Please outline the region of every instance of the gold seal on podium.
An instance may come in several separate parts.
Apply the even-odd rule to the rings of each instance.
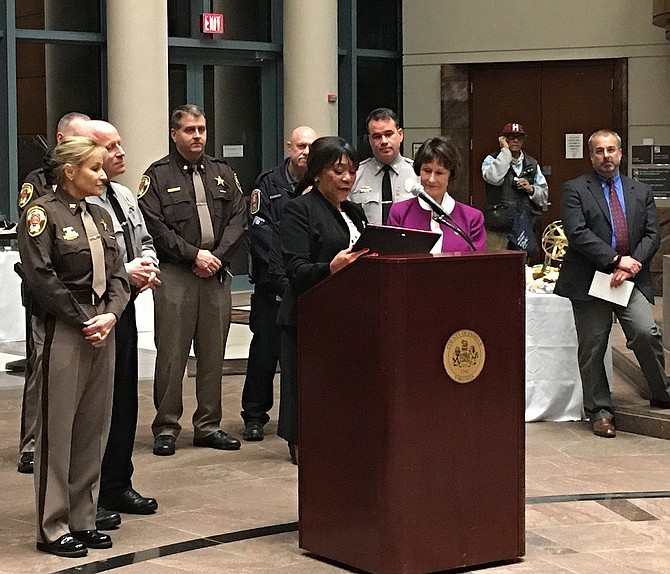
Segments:
[[[469,383],[476,379],[482,371],[485,361],[485,346],[480,336],[475,332],[471,330],[463,329],[452,334],[445,345],[443,356],[443,362],[446,372],[451,379],[458,383],[464,384]]]

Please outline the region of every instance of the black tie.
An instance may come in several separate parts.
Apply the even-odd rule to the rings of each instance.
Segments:
[[[124,239],[127,262],[134,260],[134,253],[133,244],[128,222],[111,185],[107,185],[107,197],[118,221],[122,228]]]
[[[393,202],[393,198],[392,191],[390,174],[392,167],[387,164],[381,168],[384,173],[382,181],[382,224],[386,225],[388,218],[389,212]]]

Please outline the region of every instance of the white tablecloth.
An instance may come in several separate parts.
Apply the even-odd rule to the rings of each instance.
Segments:
[[[571,304],[568,299],[551,294],[526,293],[526,398],[525,421],[545,420],[550,421],[562,421],[581,420],[583,416],[583,404],[581,380],[577,360],[577,341]],[[606,369],[611,382],[612,366],[611,349],[608,349],[605,359]]]
[[[19,261],[19,253],[15,251],[4,251],[0,252],[0,342],[17,341],[25,340],[25,313],[21,301],[20,288],[21,280],[14,270],[14,264]]]

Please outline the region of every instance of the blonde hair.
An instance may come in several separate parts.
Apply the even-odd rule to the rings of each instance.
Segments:
[[[69,136],[63,138],[45,159],[45,175],[48,175],[48,180],[59,184],[63,182],[65,164],[69,164],[78,170],[91,156],[97,152],[103,154],[103,160],[106,149],[87,137],[77,136]]]

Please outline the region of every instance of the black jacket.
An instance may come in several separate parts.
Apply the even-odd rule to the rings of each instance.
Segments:
[[[321,193],[316,187],[310,192],[287,203],[284,208],[283,216],[280,226],[280,242],[282,258],[289,284],[284,294],[278,315],[278,322],[283,325],[297,326],[298,310],[298,297],[303,293],[330,275],[330,263],[337,253],[349,247],[350,243],[349,229],[341,214]],[[350,201],[343,201],[341,207],[361,232],[368,221],[361,206]]]

